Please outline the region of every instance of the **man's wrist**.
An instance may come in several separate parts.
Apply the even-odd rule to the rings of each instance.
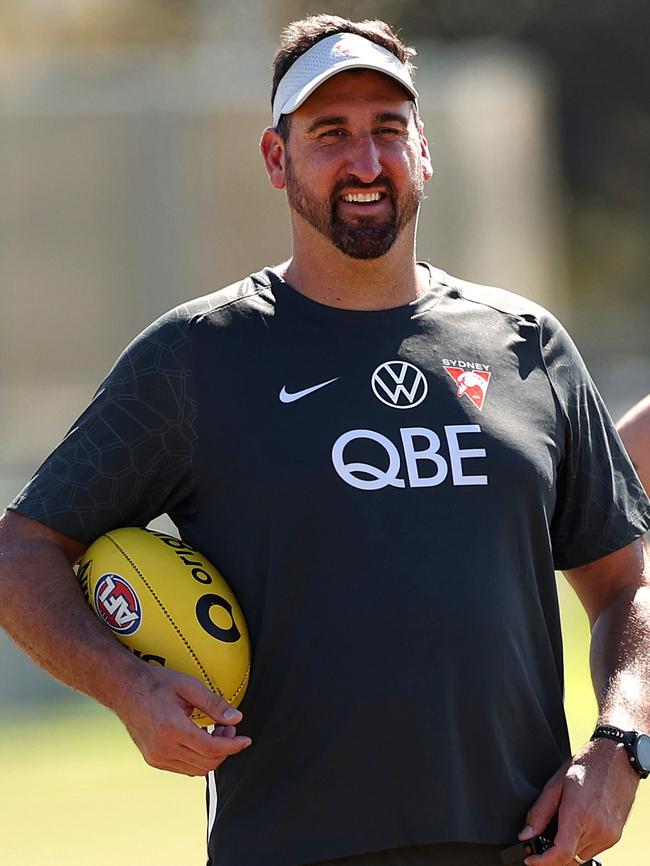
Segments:
[[[626,730],[610,724],[599,724],[591,737],[591,741],[604,740],[612,742],[615,748],[622,752],[625,756],[631,769],[639,779],[646,779],[650,774],[650,735],[634,730]]]

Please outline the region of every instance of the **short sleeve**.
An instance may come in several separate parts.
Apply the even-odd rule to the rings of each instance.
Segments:
[[[548,375],[559,405],[563,434],[558,471],[556,503],[551,523],[551,537],[555,566],[564,570],[580,566],[620,549],[642,535],[650,525],[650,503],[623,446],[603,401],[594,384],[576,347],[563,327],[549,315],[540,327],[542,352]]]
[[[125,525],[143,526],[162,513],[168,513],[174,519],[195,509],[194,454],[196,439],[196,407],[192,389],[190,321],[174,310],[149,327],[127,347],[97,391],[91,403],[9,507],[87,545],[109,529]]]

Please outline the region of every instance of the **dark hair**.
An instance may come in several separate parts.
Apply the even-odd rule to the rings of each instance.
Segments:
[[[415,68],[411,60],[416,53],[415,49],[404,44],[390,25],[380,20],[364,20],[360,22],[353,22],[339,16],[320,14],[292,22],[283,29],[280,36],[280,44],[273,61],[273,77],[271,99],[272,105],[279,84],[286,72],[299,57],[321,40],[338,33],[350,33],[361,36],[383,47],[395,55],[406,67],[412,76]],[[290,124],[290,115],[282,114],[276,127],[283,140],[287,141]]]

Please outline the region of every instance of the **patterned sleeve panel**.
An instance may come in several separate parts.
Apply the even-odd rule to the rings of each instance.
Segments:
[[[603,401],[594,384],[574,343],[561,325],[548,314],[541,324],[541,347],[548,375],[558,401],[564,428],[563,457],[558,472],[557,499],[551,526],[551,533],[555,563],[557,569],[567,569],[585,564],[620,549],[642,535],[650,526],[650,503],[626,453]]]
[[[112,528],[124,525],[143,526],[162,513],[180,517],[195,510],[194,452],[196,443],[197,411],[192,389],[190,331],[192,321],[188,307],[181,307],[164,316],[148,328],[128,346],[101,385],[91,403],[58,446],[39,468],[31,480],[9,507],[85,544]]]

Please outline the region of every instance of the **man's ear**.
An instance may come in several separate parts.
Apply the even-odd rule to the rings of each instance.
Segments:
[[[269,127],[264,130],[260,143],[260,150],[262,154],[267,172],[271,183],[274,188],[279,190],[284,189],[286,185],[285,164],[285,144],[281,136],[275,128]]]
[[[423,174],[425,182],[431,179],[434,173],[427,139],[424,133],[424,124],[418,117],[418,130],[420,141],[422,165]]]

